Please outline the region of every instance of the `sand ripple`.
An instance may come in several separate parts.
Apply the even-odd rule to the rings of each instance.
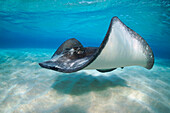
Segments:
[[[168,113],[170,109],[170,84],[170,66],[169,64],[170,60],[160,59],[156,59],[156,62],[152,70],[149,71],[141,67],[127,67],[123,69],[118,69],[112,72],[106,73],[100,73],[94,70],[88,71],[80,71],[75,73],[69,74],[65,74],[41,68],[37,63],[49,59],[54,50],[40,49],[15,49],[13,50],[1,50],[0,53],[0,106],[0,112],[5,113],[25,113],[30,112],[45,113],[47,112],[58,113],[123,113],[131,112],[132,113]]]

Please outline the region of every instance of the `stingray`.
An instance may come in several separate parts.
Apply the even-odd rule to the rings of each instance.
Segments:
[[[152,51],[150,47],[146,41],[138,34],[134,31],[128,27],[117,17],[113,17],[111,20],[109,28],[106,34],[104,39],[99,47],[83,47],[83,46],[77,39],[73,38],[70,39],[64,42],[57,50],[53,55],[50,60],[40,63],[39,64],[41,67],[61,72],[65,73],[69,73],[76,72],[80,70],[87,69],[85,70],[91,69],[95,69],[100,72],[109,72],[116,69],[117,68],[122,68],[128,66],[141,66],[147,69],[151,69],[153,67],[154,61],[154,56]]]

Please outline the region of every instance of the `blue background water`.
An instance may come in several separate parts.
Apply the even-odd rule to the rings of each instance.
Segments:
[[[0,113],[27,113],[31,112],[38,113],[111,113],[169,113],[170,109],[170,25],[170,0],[84,0],[0,0]],[[37,63],[49,59],[61,43],[70,38],[77,38],[85,46],[99,46],[105,35],[109,26],[110,21],[113,16],[117,16],[127,25],[143,37],[150,44],[155,56],[155,63],[152,69],[148,70],[144,68],[135,66],[118,69],[108,73],[101,73],[94,70],[84,70],[69,74],[67,74],[41,68]]]
[[[119,17],[124,23],[142,36],[149,44],[157,57],[170,58],[170,0],[105,0],[11,0],[0,0],[0,48],[57,48],[64,41],[70,38],[77,38],[83,45],[88,46],[99,46],[103,39],[107,31],[110,21],[113,16]]]

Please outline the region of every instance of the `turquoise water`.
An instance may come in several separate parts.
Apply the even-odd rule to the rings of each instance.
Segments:
[[[135,0],[87,0],[33,0],[0,0],[0,113],[26,113],[30,112],[57,113],[129,113],[168,113],[170,110],[170,38],[170,1],[166,0],[141,0],[143,1]],[[62,42],[70,38],[77,38],[85,46],[99,46],[103,39],[107,31],[110,21],[113,16],[119,17],[124,23],[142,36],[146,40],[153,50],[155,57],[155,65],[151,70],[147,70],[141,67],[133,66],[122,69],[118,69],[108,73],[101,73],[94,70],[84,70],[70,74],[61,73],[41,68],[37,63],[49,59]]]

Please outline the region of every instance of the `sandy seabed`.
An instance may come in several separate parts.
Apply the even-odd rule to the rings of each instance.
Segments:
[[[152,70],[148,70],[142,67],[134,66],[130,67],[126,67],[123,69],[118,69],[111,72],[105,73],[101,73],[94,70],[83,70],[75,73],[67,74],[45,69],[40,67],[37,63],[50,59],[55,50],[51,49],[1,49],[0,52],[0,113],[68,113],[168,113],[170,110],[170,59],[164,59],[156,58],[155,64]]]

